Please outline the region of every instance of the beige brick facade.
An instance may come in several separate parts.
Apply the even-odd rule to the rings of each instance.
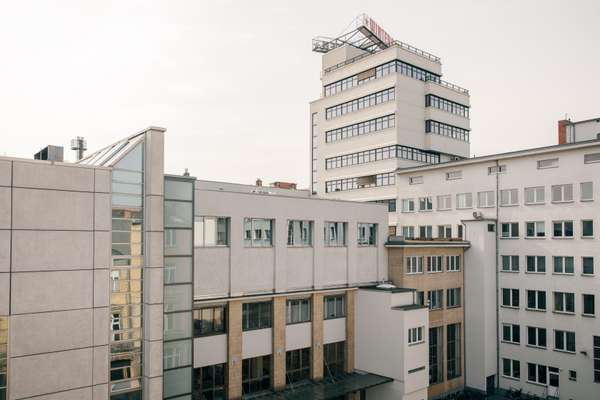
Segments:
[[[280,390],[284,388],[286,384],[286,340],[285,336],[286,328],[286,297],[274,297],[273,302],[273,371],[272,375],[273,379],[272,385],[275,390]]]
[[[323,295],[319,293],[314,293],[312,297],[312,337],[311,378],[317,381],[323,379],[323,301]]]
[[[346,292],[346,339],[345,350],[346,354],[345,367],[346,372],[354,372],[355,343],[355,329],[354,325],[355,319],[355,290],[350,290]]]
[[[229,399],[239,399],[242,395],[242,301],[237,300],[235,301],[230,301],[228,305],[227,321],[228,331],[228,368],[227,391]]]

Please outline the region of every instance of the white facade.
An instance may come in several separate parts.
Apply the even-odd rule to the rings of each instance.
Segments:
[[[465,274],[466,348],[466,386],[485,390],[487,377],[498,375],[500,388],[521,388],[525,391],[545,396],[558,393],[562,399],[595,399],[600,376],[594,376],[594,336],[600,335],[600,323],[595,315],[599,298],[597,270],[600,259],[599,227],[600,203],[600,162],[589,162],[600,155],[600,142],[556,146],[489,156],[429,167],[400,170],[397,177],[398,203],[398,232],[412,232],[407,227],[414,227],[415,236],[432,233],[433,238],[438,236],[438,226],[452,226],[452,237],[457,237],[461,228],[472,247],[465,254]],[[402,199],[414,199],[416,211],[402,212]],[[505,324],[519,325],[519,342],[515,343],[512,327],[505,332]],[[422,198],[428,198],[432,205],[431,210],[418,210]],[[536,342],[542,334],[529,328],[545,328],[545,341]],[[518,291],[518,305],[502,299],[515,296]],[[587,309],[584,316],[584,295],[589,295]],[[575,335],[575,346],[565,340]],[[539,258],[545,259],[545,268],[541,268]],[[508,293],[502,289],[516,289]],[[511,370],[519,368],[518,375]],[[496,348],[499,354],[495,361]]]
[[[392,46],[372,54],[346,46],[336,48],[323,55],[323,69],[321,73],[322,97],[311,103],[311,191],[323,197],[363,201],[392,200],[396,198],[393,172],[397,169],[447,161],[457,158],[469,157],[469,94],[467,90],[441,80],[441,61],[436,57],[396,41]],[[436,107],[437,102],[428,96],[447,100],[446,106]],[[451,107],[458,107],[462,110],[453,113]]]

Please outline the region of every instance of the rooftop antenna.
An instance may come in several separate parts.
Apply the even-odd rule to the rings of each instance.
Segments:
[[[71,150],[77,151],[76,152],[78,161],[82,159],[85,151],[87,150],[87,143],[86,141],[83,137],[79,136],[75,139],[71,139]]]
[[[183,174],[183,176],[189,177],[190,175],[189,170],[188,172],[188,168],[185,168],[185,170]]]

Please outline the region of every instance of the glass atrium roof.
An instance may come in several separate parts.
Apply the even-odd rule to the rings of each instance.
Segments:
[[[103,166],[108,167],[112,166],[117,162],[135,146],[144,139],[144,133],[142,132],[129,137],[112,144],[83,158],[76,163],[80,164],[94,166]]]

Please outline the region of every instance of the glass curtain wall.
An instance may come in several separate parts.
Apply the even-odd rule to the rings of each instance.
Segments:
[[[142,400],[142,296],[143,240],[143,220],[144,142],[141,141],[114,165],[112,173],[112,251],[110,277],[110,384],[111,400]]]
[[[165,176],[164,221],[165,241],[164,254],[164,330],[163,365],[163,398],[171,400],[192,400],[193,359],[193,273],[194,179],[190,178]]]

